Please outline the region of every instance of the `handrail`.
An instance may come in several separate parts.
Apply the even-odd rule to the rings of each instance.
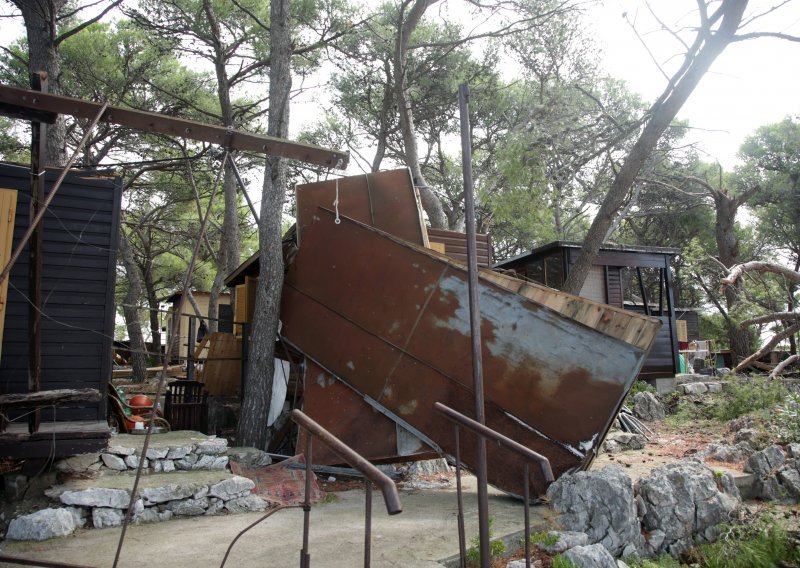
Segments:
[[[554,478],[548,458],[499,433],[443,404],[437,402],[433,404],[435,410],[452,420],[477,434],[490,439],[502,445],[531,462],[538,463],[547,482],[553,482]]]
[[[538,463],[547,482],[555,481],[548,458],[526,447],[519,443],[441,403],[435,401],[433,409],[455,423],[454,437],[456,450],[456,463],[458,514],[457,522],[459,535],[460,563],[461,568],[466,568],[466,554],[462,491],[461,486],[461,469],[459,431],[459,425],[464,427],[481,437],[490,439],[524,458],[523,473],[524,482],[523,486],[525,549],[525,562],[526,568],[531,568],[530,547],[530,500],[529,496],[530,486],[529,462]],[[488,557],[481,556],[481,563],[484,568],[488,566]],[[488,547],[489,542],[480,545]]]
[[[403,512],[397,489],[393,481],[385,474],[311,418],[298,409],[293,409],[290,416],[292,420],[309,433],[304,454],[305,462],[305,483],[304,502],[300,505],[287,505],[272,510],[238,533],[230,544],[219,568],[223,568],[234,545],[242,535],[279,510],[290,508],[302,508],[304,512],[303,535],[300,563],[300,568],[310,568],[309,539],[310,525],[312,465],[312,441],[315,436],[326,446],[354,468],[365,476],[365,537],[364,566],[368,568],[371,564],[371,530],[372,482],[381,489],[388,514],[395,515]]]
[[[363,457],[297,408],[291,411],[291,419],[316,437],[331,450],[353,467],[360,472],[369,480],[381,489],[388,514],[393,515],[401,513],[402,509],[397,488],[391,479]]]

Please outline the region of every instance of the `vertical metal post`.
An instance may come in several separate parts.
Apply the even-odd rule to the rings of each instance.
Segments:
[[[464,520],[463,505],[463,499],[461,473],[460,448],[459,431],[458,424],[455,427],[456,467],[457,489],[457,496],[458,512],[457,519],[459,546],[459,553],[460,557],[459,564],[459,568],[466,568],[466,544]]]
[[[28,392],[39,392],[41,384],[41,333],[43,236],[44,230],[43,222],[35,226],[28,250],[28,293],[29,297],[28,312]],[[44,205],[45,197],[46,124],[33,121],[31,125],[31,163],[30,188],[29,225],[33,225],[37,215]],[[31,88],[43,92],[47,92],[48,79],[46,71],[30,74]],[[29,417],[29,433],[38,431],[41,416],[38,407]]]
[[[523,495],[524,501],[524,524],[525,546],[525,562],[526,568],[531,568],[530,539],[530,487],[529,463],[525,461],[524,466],[524,491]]]
[[[480,313],[478,291],[478,280],[475,219],[471,154],[471,135],[469,119],[469,86],[463,83],[459,88],[459,97],[465,208],[467,239],[470,321],[472,344],[474,388],[476,421],[485,424],[481,339],[480,328]],[[486,447],[485,439],[479,436],[477,440],[477,464],[476,469],[478,488],[478,501],[481,568],[489,568],[490,557]]]
[[[195,330],[196,318],[193,316],[188,316],[188,323],[187,346],[187,372],[186,376],[187,380],[193,381],[195,378],[195,361],[194,356],[196,336],[196,328]],[[179,313],[179,317],[183,317]]]
[[[311,432],[307,432],[307,440],[305,452],[305,461],[306,465],[305,472],[305,499],[303,504],[304,518],[303,541],[303,547],[301,553],[300,568],[310,568],[310,555],[308,551],[309,542],[311,498],[312,460],[312,436]]]
[[[364,568],[369,568],[371,565],[371,523],[372,501],[372,483],[367,479],[365,479],[365,540],[364,563]]]

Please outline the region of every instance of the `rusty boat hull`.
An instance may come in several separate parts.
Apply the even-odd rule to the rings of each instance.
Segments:
[[[336,432],[337,420],[330,419],[336,435],[359,451],[365,440],[376,450],[370,414],[379,409],[382,421],[387,417],[425,439],[436,451],[455,454],[455,427],[432,408],[437,401],[467,415],[474,415],[468,298],[467,271],[464,264],[344,216],[337,225],[334,212],[320,208],[304,227],[302,244],[285,277],[281,313],[283,337],[328,374],[346,385],[350,402],[346,405],[361,420],[344,420]],[[483,270],[479,285],[487,426],[548,457],[555,476],[589,466],[630,388],[660,327],[660,321]],[[489,483],[507,491],[522,495],[522,463],[519,458],[490,443],[487,449]],[[474,438],[462,432],[460,452],[466,466],[475,465]],[[535,495],[543,495],[548,484],[535,469],[530,478]]]

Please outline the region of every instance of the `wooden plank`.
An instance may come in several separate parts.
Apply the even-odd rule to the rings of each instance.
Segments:
[[[17,196],[17,191],[10,189],[0,188],[0,270],[5,267],[11,256]],[[0,357],[2,357],[3,336],[5,316],[7,301],[8,277],[0,285]]]
[[[350,160],[347,153],[308,144],[293,142],[279,138],[240,131],[190,120],[175,118],[166,115],[113,106],[109,106],[101,119],[106,122],[117,124],[148,132],[153,132],[175,137],[192,139],[219,145],[226,148],[254,152],[293,159],[326,167],[345,168]],[[25,108],[71,115],[80,118],[93,119],[102,108],[102,104],[79,99],[30,91],[0,85],[0,103]]]
[[[198,372],[198,380],[204,383],[207,390],[211,396],[230,395],[238,395],[241,384],[241,363],[242,341],[231,334],[216,332],[209,335],[209,348],[208,357],[201,372]]]
[[[128,368],[122,369],[113,369],[112,374],[113,378],[127,378],[132,376],[132,369]],[[183,371],[182,366],[178,365],[168,366],[167,375],[170,376],[174,374],[181,374]],[[145,370],[148,375],[154,375],[159,373],[163,370],[163,366],[156,367],[149,367]]]

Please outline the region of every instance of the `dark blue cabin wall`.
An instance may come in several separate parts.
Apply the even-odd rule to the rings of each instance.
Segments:
[[[107,175],[72,171],[65,178],[44,218],[42,294],[42,390],[61,388],[96,388],[103,394],[100,403],[78,407],[61,408],[43,412],[42,420],[103,420],[105,416],[107,383],[111,375],[111,348],[113,340],[115,312],[114,295],[121,200],[121,180]],[[2,354],[0,360],[0,393],[19,393],[28,391],[28,257],[27,246],[10,275]],[[17,190],[17,203],[13,248],[20,240],[29,224],[29,168],[0,163],[0,187]],[[46,193],[50,191],[60,172],[48,169],[46,176]]]

